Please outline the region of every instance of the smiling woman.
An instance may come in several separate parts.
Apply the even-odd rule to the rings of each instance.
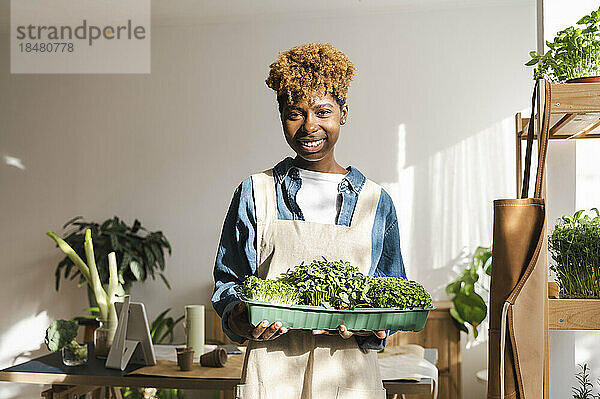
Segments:
[[[215,285],[213,304],[222,319],[224,332],[235,342],[249,341],[241,385],[237,387],[236,397],[243,399],[262,398],[264,394],[286,398],[325,399],[344,397],[350,392],[361,397],[385,398],[375,350],[385,347],[389,331],[363,331],[357,334],[340,324],[337,332],[315,329],[306,331],[284,327],[281,320],[262,320],[256,326],[250,323],[245,305],[240,300],[237,289],[250,275],[262,279],[275,279],[294,265],[310,264],[314,259],[324,258],[349,262],[365,275],[405,277],[395,208],[388,194],[378,185],[368,179],[352,166],[344,168],[335,160],[334,149],[348,116],[347,93],[355,68],[346,55],[329,44],[314,43],[296,47],[282,53],[270,67],[266,85],[276,91],[284,137],[297,157],[285,159],[269,170],[253,175],[242,182],[235,193],[225,220],[214,271]]]

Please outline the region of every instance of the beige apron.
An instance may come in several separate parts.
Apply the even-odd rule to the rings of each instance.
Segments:
[[[236,399],[386,399],[375,351],[360,351],[354,338],[345,339],[337,335],[312,335],[310,331],[292,330],[278,338],[268,341],[249,341],[240,384],[236,389]],[[257,249],[258,273],[261,278],[275,278],[301,262],[309,263],[324,256],[329,260],[340,260],[349,261],[367,275],[371,266],[371,232],[381,191],[381,187],[367,180],[360,192],[350,227],[293,220],[278,220],[273,174],[270,170],[252,176],[257,225]]]

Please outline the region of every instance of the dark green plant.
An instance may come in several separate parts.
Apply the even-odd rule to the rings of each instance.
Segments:
[[[585,214],[583,210],[579,210],[572,216],[565,215],[558,222],[549,238],[549,248],[554,264],[549,267],[556,273],[560,289],[561,296],[568,297],[600,297],[600,213],[597,208],[592,208],[595,218]]]
[[[450,309],[450,313],[458,328],[468,334],[469,332],[467,325],[470,325],[475,339],[478,335],[478,327],[487,316],[487,306],[485,301],[475,290],[475,283],[480,279],[480,273],[491,274],[491,259],[492,253],[490,248],[482,247],[478,247],[475,251],[469,264],[455,280],[446,286],[446,294],[450,296],[454,307]]]
[[[534,79],[545,78],[556,83],[561,83],[574,78],[600,75],[600,9],[581,18],[577,23],[580,27],[571,26],[559,32],[552,42],[547,41],[548,50],[543,56],[536,51],[529,52],[531,59],[524,65],[531,66],[538,65],[534,70]]]
[[[168,308],[160,314],[157,317],[152,323],[150,329],[151,339],[154,344],[163,344],[168,337],[168,343],[173,343],[173,333],[174,329],[178,323],[182,321],[184,317],[183,315],[176,319],[174,319],[166,314],[172,309]]]
[[[109,273],[108,262],[108,253],[115,252],[117,259],[119,280],[128,293],[132,282],[145,281],[149,275],[154,279],[158,275],[170,290],[170,285],[163,273],[165,266],[165,252],[171,253],[171,245],[161,231],[150,232],[143,227],[137,218],[131,227],[116,216],[105,221],[101,224],[94,222],[86,222],[79,216],[70,220],[63,226],[64,230],[69,230],[64,239],[75,251],[80,256],[84,256],[85,229],[90,229],[94,238],[94,253],[99,276],[103,285],[108,284]],[[69,257],[65,256],[58,265],[55,272],[56,280],[56,290],[58,290],[61,277],[73,279],[79,278],[80,285],[86,282],[79,270],[73,263]]]
[[[573,395],[573,399],[600,399],[600,394],[596,395],[593,394],[593,385],[590,380],[589,370],[588,369],[587,364],[582,365],[578,366],[582,369],[576,373],[575,377],[579,385],[576,387],[572,387]]]

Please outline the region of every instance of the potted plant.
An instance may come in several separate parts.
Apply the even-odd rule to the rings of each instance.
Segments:
[[[90,229],[94,239],[95,258],[101,283],[105,287],[109,281],[108,253],[115,252],[118,266],[118,278],[127,294],[130,290],[131,285],[135,282],[144,282],[150,275],[153,279],[158,275],[170,290],[170,285],[163,273],[165,269],[165,252],[171,253],[170,243],[161,231],[150,232],[143,227],[137,218],[131,227],[116,216],[101,223],[83,221],[83,217],[79,216],[70,220],[63,226],[63,230],[68,230],[64,235],[64,241],[79,254],[84,254],[85,230]],[[56,287],[58,291],[61,277],[73,279],[79,278],[80,283],[85,281],[85,278],[69,256],[65,256],[58,264],[55,272],[56,280]],[[90,306],[96,306],[92,295],[90,295]]]
[[[52,352],[56,352],[60,350],[62,354],[63,363],[68,366],[73,366],[85,364],[87,360],[88,353],[86,344],[79,345],[76,340],[78,325],[75,321],[69,320],[54,320],[46,330],[45,343],[48,349]]]
[[[524,65],[531,66],[538,65],[534,70],[534,79],[545,78],[554,83],[600,82],[600,9],[581,18],[575,26],[571,26],[559,32],[552,42],[546,41],[548,51],[542,55],[535,51],[529,53],[531,60]]]
[[[487,306],[486,302],[481,295],[476,292],[476,284],[479,280],[482,273],[490,276],[491,270],[491,260],[492,252],[490,248],[480,246],[475,251],[470,262],[456,279],[446,286],[446,293],[451,299],[454,306],[450,310],[450,314],[458,328],[468,334],[469,332],[467,325],[470,325],[475,339],[478,335],[478,327],[485,319],[487,315]]]
[[[117,321],[117,317],[114,302],[118,300],[117,295],[124,291],[118,280],[118,270],[116,258],[116,254],[111,252],[107,255],[108,261],[109,277],[108,286],[106,290],[102,287],[96,263],[91,230],[86,228],[85,233],[84,248],[87,261],[87,265],[68,243],[59,237],[53,232],[47,232],[47,235],[55,241],[60,248],[77,268],[85,281],[91,287],[98,307],[100,326],[95,332],[94,338],[95,350],[96,356],[101,357],[107,356],[116,331]]]
[[[554,264],[549,268],[556,273],[560,291],[560,298],[600,298],[600,213],[597,208],[593,208],[594,217],[584,214],[583,210],[577,211],[573,216],[565,215],[558,222],[549,238],[549,248]]]

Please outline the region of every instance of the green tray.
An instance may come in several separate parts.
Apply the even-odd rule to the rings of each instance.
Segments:
[[[434,307],[409,309],[387,308],[359,308],[352,310],[340,310],[314,306],[275,304],[250,300],[244,300],[248,309],[250,324],[257,325],[265,319],[271,322],[280,321],[286,327],[294,329],[337,329],[339,325],[345,325],[348,330],[385,330],[418,331],[423,330],[430,310],[436,309]]]

